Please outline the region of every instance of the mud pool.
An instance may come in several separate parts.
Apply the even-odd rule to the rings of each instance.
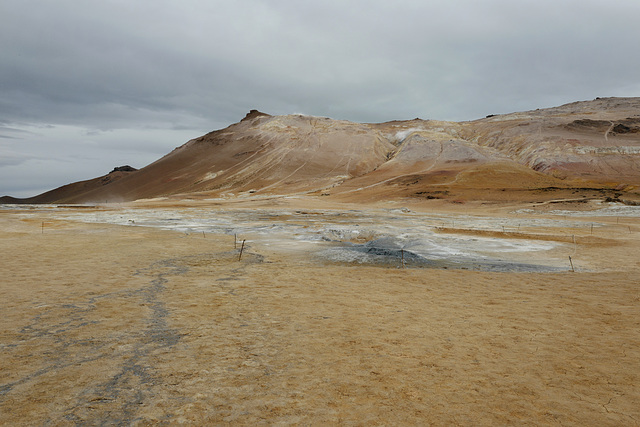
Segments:
[[[576,219],[544,218],[531,215],[499,218],[467,215],[424,214],[401,209],[383,209],[372,211],[351,210],[347,211],[267,209],[252,210],[248,209],[216,210],[201,208],[163,208],[81,209],[46,207],[58,219],[139,227],[154,227],[189,234],[195,233],[236,235],[239,241],[245,240],[250,247],[264,247],[275,251],[299,254],[321,261],[357,265],[362,264],[414,268],[444,268],[495,271],[550,272],[568,270],[567,256],[572,254],[575,245],[548,241],[479,236],[445,232],[449,228],[506,232],[534,232],[539,229],[585,228],[591,225]],[[25,216],[37,215],[39,207],[23,208]]]

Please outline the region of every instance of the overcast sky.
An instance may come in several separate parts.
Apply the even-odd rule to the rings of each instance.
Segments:
[[[640,1],[636,0],[383,0],[261,0],[226,1],[204,0],[0,0],[0,195],[31,196],[67,183],[103,175],[116,166],[128,164],[140,169],[188,140],[238,121],[252,108],[272,114],[302,113],[363,122],[416,118],[469,121],[489,114],[521,111],[608,96],[640,96]]]

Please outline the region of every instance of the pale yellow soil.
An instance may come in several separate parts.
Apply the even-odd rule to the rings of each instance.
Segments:
[[[606,234],[578,240],[577,260],[590,267],[574,273],[493,273],[473,271],[330,265],[305,256],[272,252],[258,243],[250,244],[240,261],[231,236],[178,233],[145,228],[63,222],[44,212],[26,219],[18,213],[0,210],[0,352],[0,422],[4,425],[190,424],[195,425],[536,425],[615,426],[640,424],[640,295],[638,222],[623,227],[613,218]],[[528,236],[544,231],[522,230]]]

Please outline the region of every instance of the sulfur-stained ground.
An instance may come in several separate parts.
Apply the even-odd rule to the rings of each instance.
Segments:
[[[634,254],[640,253],[635,222],[626,233],[610,233],[579,249],[578,261],[590,265],[576,272],[514,273],[325,264],[304,254],[282,254],[253,242],[240,259],[232,236],[188,234],[145,228],[61,221],[47,213],[27,219],[9,210],[0,212],[0,420],[3,425],[171,425],[182,423],[197,425],[581,425],[640,425],[640,268]]]

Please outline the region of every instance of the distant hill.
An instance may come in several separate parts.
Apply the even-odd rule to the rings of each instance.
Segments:
[[[505,200],[518,194],[561,194],[577,197],[606,197],[617,200],[637,200],[640,183],[640,98],[600,98],[592,101],[578,102],[552,108],[501,115],[490,115],[483,119],[467,122],[449,122],[419,119],[368,124],[299,115],[273,116],[253,110],[240,122],[189,141],[153,163],[139,170],[128,167],[120,167],[99,178],[70,184],[30,198],[18,199],[7,196],[0,198],[0,203],[94,203],[128,201],[146,198],[170,197],[183,198],[252,197],[264,195],[316,194],[340,199],[367,200],[409,197],[413,198],[461,200],[480,199]]]

